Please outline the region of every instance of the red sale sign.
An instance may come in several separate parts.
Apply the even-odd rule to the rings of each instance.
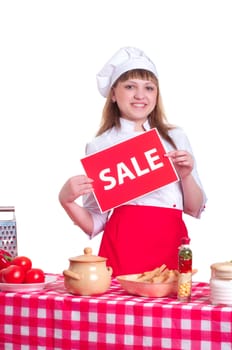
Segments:
[[[163,157],[166,152],[159,135],[157,129],[152,129],[139,135],[93,154],[87,156],[81,160],[83,166],[88,177],[93,178],[94,194],[102,213],[125,203],[129,201],[142,196],[166,185],[179,180],[178,176],[172,163],[168,157]]]

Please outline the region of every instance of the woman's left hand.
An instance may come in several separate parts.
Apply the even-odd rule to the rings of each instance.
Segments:
[[[171,151],[166,153],[165,156],[169,157],[172,161],[179,176],[182,179],[191,174],[193,168],[194,162],[192,155],[188,152],[183,150],[178,150],[174,151]]]

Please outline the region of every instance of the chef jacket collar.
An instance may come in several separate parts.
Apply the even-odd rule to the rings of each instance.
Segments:
[[[120,118],[120,119],[121,130],[130,131],[134,131],[135,122],[133,121],[128,120],[124,118]],[[143,126],[145,130],[145,131],[150,130],[150,125],[147,119],[144,124],[143,125]]]

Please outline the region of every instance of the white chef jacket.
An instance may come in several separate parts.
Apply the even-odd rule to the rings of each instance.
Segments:
[[[180,181],[167,185],[150,193],[126,203],[132,205],[141,205],[163,207],[183,210],[183,194]],[[114,127],[112,129],[108,130],[101,135],[94,138],[91,142],[86,145],[86,154],[88,155],[99,151],[105,148],[140,134],[143,132],[134,131],[135,122],[121,118],[120,123],[121,127],[118,129]],[[109,216],[110,212],[101,213],[99,207],[93,194],[83,195],[83,206],[88,209],[92,216],[94,224],[94,229],[92,233],[91,238],[102,231]],[[178,127],[176,127],[168,132],[179,150],[186,150],[194,157],[188,138],[182,129]],[[204,195],[204,200],[201,208],[199,212],[195,217],[200,218],[201,213],[204,209],[206,201],[206,196],[197,171],[195,159],[194,161],[194,167],[192,171],[192,174],[195,180],[202,190]],[[164,147],[167,152],[173,150],[173,146],[161,137]],[[151,129],[148,120],[143,125],[145,130]]]

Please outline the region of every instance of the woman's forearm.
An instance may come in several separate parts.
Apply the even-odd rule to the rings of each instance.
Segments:
[[[184,196],[184,212],[192,216],[197,217],[202,209],[202,208],[204,204],[204,196],[202,190],[196,182],[192,175],[190,173],[188,176],[184,177],[181,181]]]
[[[90,235],[92,234],[94,225],[92,217],[88,210],[80,206],[75,202],[62,203],[61,201],[62,208],[63,207],[68,215],[74,223],[74,224],[78,226],[86,233]]]

